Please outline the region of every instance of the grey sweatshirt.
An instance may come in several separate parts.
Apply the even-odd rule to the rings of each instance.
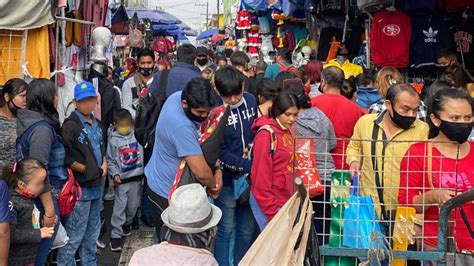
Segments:
[[[310,108],[299,114],[296,123],[296,136],[300,138],[314,138],[316,163],[320,176],[323,182],[329,182],[333,171],[335,168],[333,159],[330,151],[335,148],[337,144],[336,138],[332,124],[325,114],[317,108]]]
[[[143,148],[137,141],[132,130],[129,135],[125,136],[120,135],[115,129],[111,128],[109,132],[109,139],[107,149],[107,158],[108,174],[112,177],[119,175],[123,183],[124,180],[136,177],[142,177],[144,173],[144,157]]]

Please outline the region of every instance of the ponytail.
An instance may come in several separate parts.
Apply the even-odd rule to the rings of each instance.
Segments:
[[[31,158],[26,158],[10,166],[4,166],[2,170],[2,179],[7,183],[10,188],[15,189],[18,185],[18,181],[22,181],[26,184],[30,180],[34,171],[42,169],[47,171],[46,167],[39,161],[35,159]]]
[[[16,171],[15,172],[16,163],[13,165],[7,165],[3,166],[2,171],[2,178],[7,184],[10,188],[16,188],[18,183],[18,180],[15,173]]]

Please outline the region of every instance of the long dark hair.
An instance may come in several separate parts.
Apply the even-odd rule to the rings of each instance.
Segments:
[[[288,79],[283,81],[283,90],[291,92],[296,96],[299,103],[300,107],[304,109],[308,109],[311,108],[310,97],[305,93],[304,86],[301,79],[295,78],[297,79]]]
[[[4,98],[6,94],[8,94],[11,101],[16,95],[17,95],[22,93],[28,89],[28,84],[23,80],[18,78],[14,78],[9,80],[3,85],[0,102],[0,107],[2,107],[7,103]]]
[[[39,161],[35,159],[31,158],[26,158],[13,165],[9,166],[4,166],[2,170],[2,178],[7,184],[10,188],[15,189],[18,185],[18,181],[23,181],[24,183],[28,183],[34,171],[42,169],[47,171],[46,167]]]
[[[441,113],[444,109],[445,104],[448,99],[463,99],[467,101],[471,105],[471,109],[474,111],[473,105],[473,101],[471,97],[467,91],[463,89],[444,89],[439,91],[433,96],[428,104],[428,117],[427,121],[429,126],[429,139],[436,137],[440,132],[438,127],[436,127],[430,118],[431,114],[439,118]]]
[[[274,99],[273,104],[270,110],[270,117],[274,119],[275,119],[282,114],[283,114],[290,108],[295,107],[300,110],[300,102],[299,102],[297,97],[293,92],[288,90],[284,90]]]
[[[58,134],[60,126],[58,111],[54,105],[55,98],[57,95],[57,91],[54,83],[47,79],[40,78],[32,81],[29,85],[26,97],[27,105],[27,109],[37,112],[44,116],[48,123],[50,123],[55,129]]]

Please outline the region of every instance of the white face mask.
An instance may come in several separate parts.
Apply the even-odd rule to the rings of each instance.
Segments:
[[[230,108],[232,109],[236,109],[240,107],[244,102],[244,98],[243,95],[241,99],[237,104],[233,105],[229,105]]]

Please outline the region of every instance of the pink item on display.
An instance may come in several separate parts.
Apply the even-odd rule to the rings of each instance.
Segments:
[[[164,37],[159,37],[154,41],[153,45],[153,49],[154,51],[159,53],[163,53],[167,54],[171,50],[173,46],[171,42],[167,39]]]
[[[237,23],[236,29],[241,30],[251,29],[250,28],[250,12],[246,10],[242,10],[238,12],[237,19],[236,23]]]
[[[404,13],[400,11],[391,11],[385,10],[375,14],[370,34],[371,43],[370,48],[374,64],[378,67],[385,67],[387,66],[399,68],[407,67],[409,63],[409,54],[412,29],[411,24],[411,19]]]

